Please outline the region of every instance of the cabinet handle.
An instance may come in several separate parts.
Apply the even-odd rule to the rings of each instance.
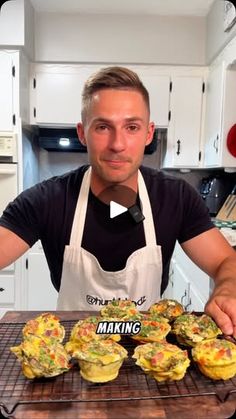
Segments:
[[[184,294],[181,298],[181,304],[183,305],[184,304],[183,301],[184,299],[187,295],[187,291],[185,290]]]
[[[186,304],[185,309],[186,311],[190,305],[191,307],[192,301],[191,303],[191,299],[190,297],[189,303]]]
[[[180,149],[181,141],[179,140],[177,140],[177,150],[176,154],[179,155],[180,153]]]
[[[217,154],[218,152],[218,148],[219,136],[217,133],[217,136],[215,140],[214,141],[213,146],[215,149]]]
[[[0,289],[0,293],[1,292],[5,291],[5,289],[1,287]]]

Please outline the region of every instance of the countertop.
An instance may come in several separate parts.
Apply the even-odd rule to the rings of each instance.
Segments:
[[[46,418],[95,419],[106,419],[133,418],[137,419],[160,418],[168,418],[195,419],[206,418],[210,419],[227,418],[233,417],[236,407],[236,393],[232,393],[225,402],[221,402],[215,395],[173,398],[166,398],[151,400],[141,400],[109,401],[69,403],[49,403],[18,405],[11,417],[17,418],[32,419]],[[6,313],[0,321],[0,326],[5,327],[5,324],[15,324],[24,322],[38,315],[40,312],[31,311],[11,312]],[[61,320],[71,320],[76,321],[92,314],[87,312],[67,312],[55,312]],[[0,372],[0,391],[1,389],[1,370]]]

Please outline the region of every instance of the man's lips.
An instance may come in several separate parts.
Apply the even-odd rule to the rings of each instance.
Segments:
[[[103,158],[102,160],[109,163],[116,163],[118,164],[130,162],[130,159],[126,158],[114,158],[110,157],[112,158]]]
[[[127,160],[104,160],[107,165],[110,166],[117,167],[124,166],[127,162]]]

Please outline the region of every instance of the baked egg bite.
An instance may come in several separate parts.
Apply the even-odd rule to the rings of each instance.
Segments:
[[[137,319],[137,320],[142,316],[139,312],[134,302],[130,300],[113,300],[107,305],[102,308],[100,312],[101,316],[115,320],[115,319],[124,320],[133,320]]]
[[[226,380],[231,378],[235,376],[236,372],[236,345],[233,343],[224,339],[219,339],[215,338],[199,342],[192,350],[192,355],[193,359],[197,364],[200,371],[206,376],[214,380]]]
[[[193,314],[187,313],[189,314],[184,314],[178,317],[175,321],[172,328],[173,333],[175,334],[178,342],[183,345],[194,347],[197,343],[207,339],[211,339],[223,333],[221,331],[218,327],[212,318],[205,314],[198,316]]]
[[[119,334],[97,334],[96,331],[99,322],[105,319],[97,316],[91,316],[79,321],[72,328],[69,340],[65,346],[67,352],[73,356],[74,351],[78,350],[82,344],[87,342],[107,339],[111,339],[118,342],[121,338]]]
[[[44,313],[28,321],[25,325],[22,331],[23,335],[23,339],[29,336],[29,335],[33,335],[40,336],[48,341],[48,342],[53,341],[62,342],[64,338],[65,334],[65,329],[60,323],[59,318],[55,315],[51,313]]]
[[[184,376],[189,365],[190,365],[190,361],[186,350],[181,350],[178,346],[165,342],[154,342],[141,345],[137,346],[134,351],[133,358],[136,359],[136,365],[140,366],[144,372],[152,377],[159,382],[165,381],[176,380],[181,380]]]
[[[99,340],[97,341],[92,341],[82,344],[78,350],[73,353],[73,357],[78,360],[81,375],[85,380],[96,383],[102,383],[107,382],[113,380],[118,376],[119,370],[124,360],[127,356],[127,352],[125,348],[120,345],[112,340]]]
[[[23,374],[30,379],[42,377],[53,377],[61,374],[69,370],[70,366],[69,362],[70,358],[64,348],[62,344],[56,341],[52,342],[49,346],[48,342],[41,337],[32,335],[28,335],[20,345],[10,348],[11,352],[15,354],[21,364]]]
[[[139,343],[151,342],[160,341],[164,340],[171,329],[171,327],[165,318],[154,319],[144,318],[140,320],[141,324],[141,329],[139,333],[130,337],[135,340],[141,342]]]
[[[157,314],[162,316],[166,318],[170,321],[172,321],[179,316],[184,312],[184,308],[183,307],[178,301],[171,299],[163,299],[151,305],[148,311],[152,314]]]

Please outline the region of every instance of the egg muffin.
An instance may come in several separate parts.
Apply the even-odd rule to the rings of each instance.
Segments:
[[[101,316],[115,320],[115,319],[124,320],[132,320],[139,319],[141,316],[134,302],[130,300],[114,300],[109,303],[109,304],[102,308],[100,312]]]
[[[184,308],[183,307],[180,303],[175,300],[171,299],[163,299],[151,305],[148,311],[153,314],[157,314],[162,316],[166,318],[170,321],[172,321],[179,316],[184,312]]]
[[[193,360],[197,363],[198,367],[203,374],[210,378],[214,380],[226,380],[231,378],[236,375],[236,345],[233,343],[224,339],[219,339],[215,338],[199,342],[192,350],[192,354]]]
[[[94,341],[106,339],[111,339],[115,341],[120,341],[120,334],[97,334],[96,332],[99,321],[104,321],[104,318],[97,316],[91,316],[79,321],[72,328],[69,340],[66,344],[65,347],[68,353],[69,353],[73,356],[74,351],[78,350],[81,344],[88,342],[92,340]]]
[[[185,345],[193,347],[199,342],[208,339],[214,338],[222,333],[212,318],[205,314],[198,316],[188,313],[190,314],[184,314],[178,317],[175,321],[172,328],[173,333],[175,334],[179,343]]]
[[[61,374],[69,370],[70,366],[69,362],[70,358],[64,348],[62,344],[56,341],[51,342],[49,346],[48,342],[41,337],[32,335],[28,335],[23,341],[20,345],[10,348],[11,352],[15,354],[20,362],[22,367],[22,371],[25,376],[30,379],[42,377],[53,377]]]
[[[73,353],[73,357],[77,359],[80,367],[80,373],[83,378],[88,381],[96,383],[102,383],[110,381],[114,379],[118,376],[119,370],[124,360],[127,356],[127,350],[117,343],[112,340],[98,340],[96,341],[90,341],[81,345],[79,349]]]
[[[164,340],[171,329],[170,325],[166,319],[161,317],[154,319],[146,317],[145,317],[140,321],[141,323],[141,329],[139,333],[135,335],[132,335],[132,339],[133,339],[140,342],[140,343],[151,342],[160,341]]]
[[[25,325],[22,332],[23,334],[23,339],[31,335],[41,336],[42,338],[47,340],[48,342],[53,341],[62,342],[64,338],[65,334],[65,329],[60,323],[59,318],[55,315],[51,313],[44,313],[28,321]]]
[[[137,346],[134,351],[133,358],[136,359],[136,365],[140,366],[144,372],[152,377],[159,382],[165,381],[176,380],[181,380],[184,376],[189,365],[190,365],[190,361],[188,357],[187,351],[181,349],[175,345],[165,342],[156,342],[152,343],[149,343],[142,345]]]

